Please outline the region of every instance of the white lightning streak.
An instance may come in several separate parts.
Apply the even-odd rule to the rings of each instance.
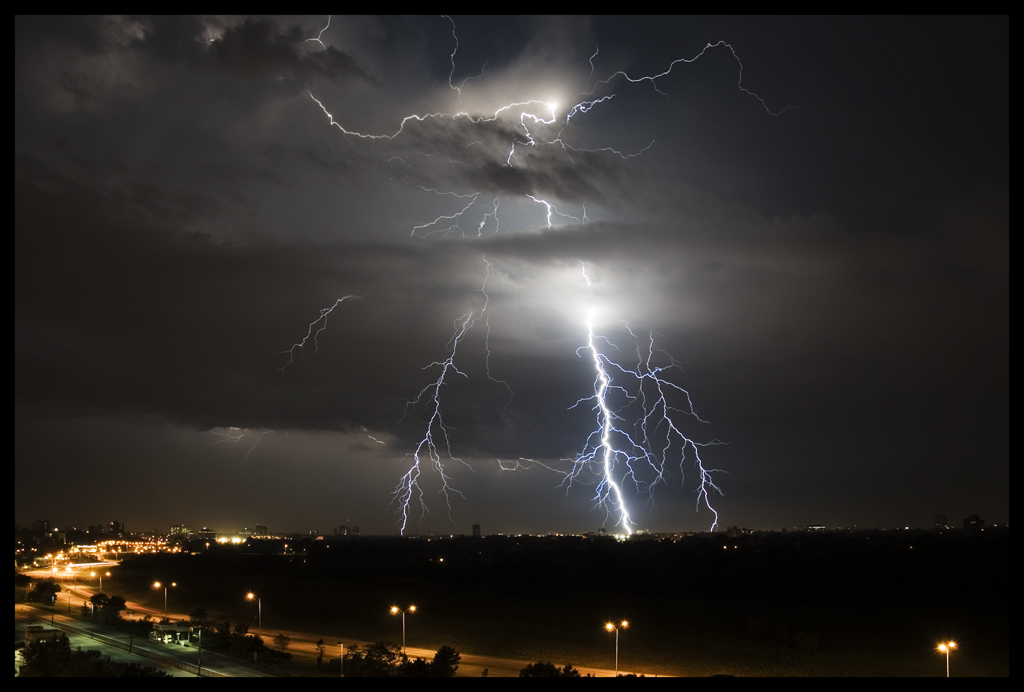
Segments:
[[[218,444],[229,443],[236,444],[241,442],[249,432],[249,429],[240,429],[236,427],[232,427],[228,429],[236,432],[224,433],[211,430],[211,433],[222,438],[213,441],[207,444]],[[242,460],[247,460],[249,456],[255,449],[258,443],[264,435],[274,432],[273,430],[267,430],[255,433],[256,437],[244,456]]]
[[[723,494],[711,475],[721,470],[706,468],[700,456],[701,447],[724,444],[717,440],[705,443],[696,442],[682,431],[676,419],[682,414],[705,424],[695,410],[687,390],[666,378],[669,373],[680,369],[679,364],[662,351],[655,349],[653,334],[649,337],[645,355],[641,353],[639,342],[629,327],[624,327],[637,342],[637,364],[635,368],[627,368],[597,347],[600,340],[615,348],[608,339],[595,334],[590,318],[586,323],[587,345],[577,349],[577,355],[589,354],[595,370],[594,395],[577,400],[570,409],[588,401],[593,403],[597,426],[589,435],[582,451],[573,459],[571,468],[564,476],[563,484],[568,488],[584,471],[600,477],[594,499],[596,505],[604,508],[627,533],[632,533],[633,525],[623,496],[622,485],[627,480],[640,491],[650,496],[656,486],[665,481],[669,459],[678,456],[679,470],[685,480],[686,472],[684,466],[690,456],[698,476],[697,507],[706,506],[714,515],[711,531],[717,527],[718,514],[710,502],[711,493]],[[668,365],[654,365],[655,352],[668,358]],[[683,405],[673,405],[669,399],[679,399]]]
[[[634,78],[629,76],[625,71],[617,71],[607,78],[596,83],[593,91],[600,85],[607,84],[617,76],[621,76],[631,83],[638,83],[644,81],[650,81],[657,93],[667,96],[667,94],[659,89],[657,80],[670,74],[674,67],[680,63],[692,63],[699,59],[709,50],[724,46],[729,50],[739,67],[738,74],[737,88],[760,102],[765,111],[772,116],[779,116],[792,107],[788,105],[775,113],[769,108],[765,99],[743,86],[742,81],[743,65],[738,55],[732,45],[723,40],[721,40],[713,44],[709,42],[698,54],[691,58],[677,58],[662,73]]]
[[[490,261],[483,257],[487,269],[480,291],[484,297],[484,303],[479,311],[470,310],[455,321],[453,335],[447,344],[448,356],[443,360],[433,362],[423,369],[439,367],[440,371],[436,380],[423,387],[415,398],[406,402],[406,411],[421,404],[425,404],[429,413],[424,435],[411,455],[413,461],[409,469],[400,479],[393,492],[393,502],[398,502],[400,518],[400,533],[404,534],[408,524],[411,503],[415,500],[419,503],[421,519],[428,510],[419,481],[423,466],[427,459],[440,478],[442,486],[440,492],[444,497],[450,515],[452,507],[450,493],[465,497],[450,484],[451,479],[446,468],[446,459],[451,462],[458,462],[471,469],[467,463],[452,453],[449,431],[443,418],[441,400],[442,388],[453,375],[468,377],[455,363],[459,345],[473,326],[482,318],[486,326],[486,335],[484,341],[486,374],[489,380],[504,386],[509,394],[509,404],[513,393],[507,382],[491,375],[489,341],[490,331],[488,309],[490,298],[487,292],[487,283],[493,271],[503,281],[508,282],[507,278],[495,269]]]
[[[577,349],[577,355],[589,354],[595,370],[594,395],[578,400],[570,409],[591,401],[598,425],[574,459],[562,482],[568,487],[585,471],[599,477],[595,499],[629,534],[634,528],[622,491],[626,481],[647,494],[665,479],[667,459],[678,457],[679,471],[691,457],[699,476],[697,505],[705,505],[714,514],[713,531],[719,517],[710,503],[710,495],[720,491],[700,458],[699,448],[719,442],[699,443],[684,435],[676,420],[685,415],[699,421],[687,391],[667,378],[679,365],[669,357],[667,365],[655,365],[655,355],[668,356],[655,348],[652,334],[644,357],[634,333],[629,332],[638,345],[636,368],[625,367],[598,346],[611,341],[595,333],[590,319],[586,320],[587,344]],[[575,104],[564,110],[549,102],[535,99],[501,105],[489,117],[465,112],[413,114],[403,117],[392,134],[369,134],[345,128],[312,92],[306,92],[328,118],[328,123],[347,137],[370,141],[395,140],[418,123],[444,119],[456,124],[487,125],[502,120],[502,128],[484,128],[501,133],[464,144],[465,149],[499,136],[508,146],[504,161],[493,162],[512,168],[530,166],[531,158],[517,154],[517,147],[560,146],[571,165],[575,165],[574,153],[614,154],[624,160],[643,155],[655,142],[631,154],[609,147],[582,149],[562,139],[573,119],[616,97],[615,92],[596,96],[597,89],[609,90],[613,81],[619,78],[628,83],[650,82],[656,92],[667,97],[657,81],[669,75],[680,63],[691,64],[713,49],[727,47],[738,65],[737,88],[758,101],[769,115],[779,116],[791,107],[772,112],[765,99],[743,85],[743,64],[730,43],[720,41],[706,44],[696,56],[675,59],[660,73],[635,77],[620,69],[601,81],[594,81],[598,49],[589,57],[590,70],[585,93],[577,95]],[[418,479],[428,461],[440,478],[445,499],[451,512],[450,492],[461,494],[451,486],[446,463],[464,462],[454,455],[442,411],[442,389],[454,376],[467,376],[455,363],[458,349],[467,333],[482,317],[488,329],[485,343],[487,377],[511,390],[506,383],[491,376],[486,283],[492,272],[507,281],[486,259],[487,271],[481,290],[485,299],[482,310],[470,310],[455,321],[447,357],[424,368],[439,368],[438,377],[406,404],[406,410],[423,405],[428,412],[425,434],[410,455],[413,462],[394,490],[393,500],[399,503],[401,531],[406,531],[412,500],[419,500],[423,516],[427,509]],[[498,231],[501,197],[484,195],[482,190],[460,194],[406,181],[425,192],[457,198],[462,207],[412,227],[411,236],[458,233],[467,236],[462,225],[476,204],[492,199],[492,208],[481,216],[476,229],[479,238],[491,218]],[[547,208],[546,223],[550,229],[556,216],[579,223],[588,223],[585,202],[581,218],[560,211],[537,190],[523,190],[517,194]],[[349,295],[322,311],[319,319],[311,323],[306,337],[286,351],[290,357],[282,370],[293,362],[295,354],[312,339],[314,346],[329,313]],[[459,42],[453,18],[442,15],[450,24],[455,44],[450,54],[448,84],[460,101],[469,78],[456,85],[454,78]],[[498,463],[503,470],[531,465],[555,468],[529,459]],[[330,18],[315,40],[325,47],[321,37],[330,25]],[[582,273],[589,287],[590,280],[583,265]],[[422,156],[435,156],[441,152],[422,152]],[[449,164],[461,164],[449,156]]]
[[[339,305],[346,300],[359,298],[359,296],[349,295],[338,299],[332,306],[322,309],[320,317],[309,325],[309,329],[306,336],[301,340],[288,349],[277,353],[276,355],[280,355],[289,354],[289,361],[277,371],[282,372],[294,362],[295,351],[303,351],[309,341],[313,341],[314,351],[314,355],[318,349],[317,337],[327,327],[327,316]]]
[[[320,31],[317,37],[313,38],[305,39],[304,43],[305,42],[318,42],[326,51],[327,47],[322,40],[322,36],[327,30],[330,26],[331,19],[331,15],[328,15],[327,24]]]

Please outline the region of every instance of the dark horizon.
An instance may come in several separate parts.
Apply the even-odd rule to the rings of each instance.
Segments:
[[[24,525],[46,517],[58,526],[83,517],[141,526],[261,524],[287,531],[358,524],[364,534],[391,535],[403,521],[394,494],[431,422],[430,390],[467,315],[473,320],[440,391],[452,457],[440,455],[452,492],[426,460],[406,531],[450,533],[478,522],[492,533],[618,532],[618,512],[595,507],[602,465],[591,462],[571,484],[561,482],[600,418],[587,401],[599,381],[586,349],[590,324],[605,355],[632,369],[662,366],[677,422],[724,495],[710,497],[721,527],[768,529],[811,524],[923,527],[936,515],[1009,524],[1008,350],[1009,116],[1009,17],[671,17],[331,17],[322,17],[15,17],[15,514]],[[715,518],[703,500],[693,449],[674,437],[662,479],[644,460],[614,466],[636,529],[707,532]],[[637,436],[639,401],[612,389],[625,431]],[[617,384],[654,386],[615,370]],[[532,102],[505,116],[495,112],[512,102]]]

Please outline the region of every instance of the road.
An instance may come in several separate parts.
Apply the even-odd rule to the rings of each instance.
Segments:
[[[269,645],[277,634],[284,634],[290,638],[288,650],[294,656],[308,658],[312,667],[317,655],[316,642],[322,638],[327,645],[327,658],[337,658],[342,641],[346,647],[354,645],[362,647],[372,643],[346,638],[329,637],[313,633],[263,628],[263,639]],[[460,652],[461,659],[457,677],[481,677],[485,669],[489,677],[518,677],[519,671],[533,661],[518,660]],[[67,620],[69,612],[73,614],[93,595],[93,591],[78,585],[64,582],[55,610],[57,619]],[[148,615],[158,620],[164,616],[163,610],[146,607],[129,601],[126,609],[133,612],[135,620]],[[147,642],[147,646],[158,650],[165,655],[188,655],[193,663],[196,652],[176,646]],[[589,674],[601,677],[615,676],[614,670],[588,667],[577,667],[582,676]],[[408,646],[407,653],[410,657],[432,659],[436,651]],[[188,614],[173,612],[166,613],[171,620],[189,620]],[[35,578],[49,578],[53,575],[46,570],[30,573]],[[255,674],[249,669],[240,666],[236,674],[249,676]],[[626,669],[620,669],[619,674],[630,674]],[[82,626],[81,620],[73,620],[76,625]]]

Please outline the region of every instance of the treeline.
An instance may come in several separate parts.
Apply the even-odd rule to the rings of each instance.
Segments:
[[[68,638],[54,640],[40,640],[31,643],[21,649],[24,660],[18,677],[170,677],[167,673],[135,663],[126,663],[116,662],[94,650],[82,651],[72,651]]]
[[[409,658],[397,645],[387,642],[379,642],[363,647],[351,646],[344,656],[343,671],[346,677],[455,677],[462,656],[450,646],[443,646],[437,650],[432,660],[421,658]],[[331,668],[337,670],[336,659],[331,662]],[[322,639],[318,646],[323,646]]]
[[[290,660],[292,656],[286,650],[290,644],[290,637],[281,633],[273,639],[273,648],[267,647],[261,635],[250,634],[250,627],[244,623],[236,623],[233,628],[230,621],[214,621],[205,608],[200,607],[190,613],[189,620],[190,627],[189,644],[206,650],[217,651],[236,658],[265,662],[276,660]]]

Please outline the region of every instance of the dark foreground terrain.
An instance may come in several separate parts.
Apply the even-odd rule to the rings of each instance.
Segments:
[[[176,582],[170,609],[181,613],[204,607],[217,619],[257,626],[257,608],[243,597],[250,590],[261,594],[264,626],[316,633],[331,643],[342,637],[370,641],[401,641],[401,624],[388,608],[416,604],[416,612],[407,616],[408,645],[435,649],[447,644],[460,652],[611,668],[615,637],[604,630],[604,622],[629,620],[629,628],[620,632],[620,666],[633,671],[669,675],[944,676],[946,658],[935,650],[940,641],[954,639],[960,644],[951,661],[955,676],[1009,676],[1008,529],[990,530],[976,537],[953,532],[760,533],[731,539],[720,534],[661,540],[510,537],[418,539],[356,537],[294,541],[253,541],[242,547],[199,547],[197,554],[139,556],[125,560],[105,590],[162,609],[164,592],[151,589],[153,581]]]

